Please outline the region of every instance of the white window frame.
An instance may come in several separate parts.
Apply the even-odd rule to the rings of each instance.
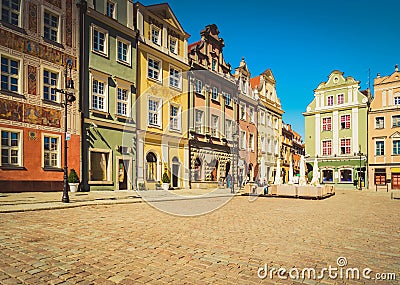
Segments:
[[[392,128],[395,128],[400,127],[400,115],[393,115],[392,118]],[[394,126],[395,116],[396,118],[396,123],[397,121],[399,122],[395,125]]]
[[[255,122],[254,118],[255,120],[254,115],[254,108],[250,106],[249,109],[249,119],[250,123],[254,123]]]
[[[274,125],[275,129],[279,129],[279,123],[277,118],[274,118],[274,123],[275,127]]]
[[[247,137],[246,131],[241,130],[240,133],[240,148],[241,150],[245,150],[247,147],[247,140],[246,135]]]
[[[14,167],[12,166],[18,167],[22,167],[23,165],[23,152],[24,148],[23,143],[23,130],[18,129],[6,128],[0,128],[0,150],[4,149],[3,148],[2,143],[2,133],[3,131],[7,132],[11,132],[18,133],[18,163],[16,164],[2,164],[2,158],[1,156],[0,158],[0,166],[5,166]],[[8,149],[13,149],[13,147],[11,146],[9,147],[5,147]],[[1,153],[0,151],[0,157],[1,155]],[[12,157],[10,156],[9,156],[10,158]]]
[[[394,97],[393,98],[393,105],[398,106],[400,106],[400,94],[396,93]]]
[[[108,31],[102,28],[92,24],[91,29],[91,51],[94,53],[104,56],[108,57],[108,49],[109,35]],[[96,31],[104,34],[104,37],[103,50],[95,50],[94,39],[95,33]]]
[[[61,43],[62,35],[61,37],[62,25],[62,20],[61,13],[60,13],[42,5],[41,18],[41,33],[42,37],[46,39],[54,42]],[[45,27],[44,20],[44,16],[45,12],[47,12],[58,17],[58,25],[56,29],[57,29],[57,37],[55,41],[54,40],[50,38],[46,38],[45,35],[44,31]]]
[[[108,75],[92,70],[90,73],[90,88],[89,92],[90,96],[89,101],[90,105],[89,106],[90,110],[98,111],[103,112],[108,112],[109,96],[108,91],[109,93],[108,79]],[[104,93],[102,94],[96,93],[99,94],[95,96],[102,97],[103,97],[104,101],[104,108],[102,109],[97,108],[93,108],[93,95],[94,97],[93,88],[93,84],[95,80],[104,83]]]
[[[328,97],[327,95],[327,100],[326,105],[329,106],[333,106],[334,104],[334,96],[333,95],[329,95]],[[331,100],[329,100],[331,97],[332,101],[331,99],[332,103],[330,105],[329,101]]]
[[[15,25],[11,22],[11,17],[9,21],[7,21],[2,17],[2,13],[0,13],[1,20],[11,25],[13,25],[22,28],[23,25],[22,24],[23,17],[20,15],[23,15],[23,11],[24,1],[22,0],[18,0],[19,4],[19,9],[18,11],[11,8],[11,5],[8,7],[9,13],[9,17],[11,13],[18,14],[18,23],[19,24]],[[3,8],[3,4],[1,0],[0,2],[0,9],[2,12]],[[11,0],[10,3],[11,4]]]
[[[265,147],[265,138],[264,136],[260,136],[260,141],[261,149],[262,153],[265,153],[266,148]]]
[[[178,40],[177,38],[170,35],[169,38],[169,51],[174,54],[177,55],[178,53]],[[175,44],[174,45],[171,43],[175,42]]]
[[[113,167],[112,162],[112,152],[111,150],[95,148],[89,148],[89,179],[88,183],[91,184],[112,184],[112,175],[111,175]],[[102,181],[96,180],[90,180],[91,172],[92,171],[91,166],[91,153],[93,152],[100,153],[104,153],[108,154],[108,159],[107,163],[108,167],[106,170],[106,180],[100,180]]]
[[[343,130],[345,129],[351,129],[351,115],[349,114],[342,114],[344,115],[340,115],[340,129]],[[344,118],[348,117],[349,118],[348,121],[346,119],[343,123],[342,121],[342,117],[346,117]],[[346,125],[347,121],[349,126],[348,128],[346,126]],[[344,128],[342,124],[344,123]]]
[[[340,168],[338,171],[338,183],[353,183],[354,177],[354,172],[353,170],[355,169],[349,168]],[[351,177],[350,181],[342,181],[341,178],[341,172],[344,171],[348,171],[349,169],[351,173]]]
[[[204,123],[204,115],[206,113],[202,110],[195,110],[195,131],[200,134],[203,134],[204,132],[204,127],[203,129]],[[199,122],[198,119],[199,118],[198,114],[201,114],[201,119]]]
[[[341,138],[339,141],[340,156],[341,155],[351,155],[351,151],[352,143],[351,138]],[[341,149],[342,147],[341,143],[342,141],[343,140],[349,140],[349,145],[347,146],[343,146],[345,147],[345,151],[348,147],[349,148],[349,152],[347,154],[346,151],[343,154]]]
[[[219,116],[212,114],[211,117],[211,136],[214,137],[219,137],[220,122],[219,119],[220,119]]]
[[[242,120],[246,121],[246,105],[244,104],[240,104],[240,120]],[[243,111],[242,109],[243,107]]]
[[[250,151],[254,151],[254,137],[255,137],[253,133],[249,133],[249,149]]]
[[[212,86],[212,90],[211,99],[215,101],[219,101],[219,99],[218,88],[214,86],[213,88]]]
[[[182,107],[180,105],[176,104],[169,104],[169,130],[174,131],[181,132],[182,128],[181,121],[182,114],[181,116],[182,111]],[[172,116],[171,112],[172,108],[177,108],[177,113],[175,117],[172,117]],[[172,121],[176,121],[177,128],[173,127],[173,125]]]
[[[116,90],[116,102],[115,106],[116,110],[115,110],[117,115],[120,116],[127,117],[131,117],[131,91],[129,87],[129,86],[118,85],[117,83]],[[126,114],[121,113],[123,112],[118,112],[118,103],[125,104],[126,104]],[[123,100],[118,98],[119,94],[119,90],[125,90],[126,92],[126,100]]]
[[[162,112],[162,100],[163,99],[152,96],[148,96],[147,101],[147,106],[148,114],[156,114],[157,116],[157,124],[150,124],[150,118],[148,115],[147,122],[147,126],[149,127],[162,128],[162,119],[163,121]],[[150,100],[158,103],[157,110],[150,110],[149,102]]]
[[[265,112],[264,111],[260,111],[260,123],[261,125],[265,125]]]
[[[232,104],[232,98],[230,93],[225,93],[225,105],[227,106],[231,106]]]
[[[269,137],[267,140],[267,151],[268,153],[272,153],[272,145],[271,140]]]
[[[227,140],[232,140],[233,138],[233,130],[232,125],[233,127],[232,120],[228,119],[225,119],[225,136]]]
[[[333,147],[332,140],[323,140],[321,144],[322,148],[322,156],[331,156],[332,154],[332,149]],[[324,143],[330,143],[330,144],[329,148],[328,146],[324,146]],[[324,150],[326,150],[326,154],[324,154]]]
[[[377,156],[384,156],[385,154],[385,140],[379,139],[381,140],[375,140],[375,150],[374,155]],[[378,153],[378,143],[382,143],[383,147],[383,151],[382,155],[380,152],[378,155],[377,151]]]
[[[105,14],[108,18],[109,17],[113,19],[117,19],[117,2],[115,1],[106,0],[104,3],[105,3],[104,12],[105,10]],[[108,4],[110,3],[114,5],[114,7],[112,15],[108,15]]]
[[[150,41],[154,44],[160,46],[161,46],[162,41],[161,40],[162,34],[162,30],[158,27],[154,25],[151,25],[150,37]],[[156,34],[152,32],[158,31],[158,35],[156,41],[153,40],[153,38],[155,35]]]
[[[375,129],[384,129],[385,127],[385,117],[381,116],[377,116],[376,118],[375,116]],[[377,120],[379,119],[384,119],[382,120],[383,124],[381,128],[379,124],[378,126],[378,122]]]
[[[61,143],[62,139],[61,135],[52,134],[48,133],[42,133],[42,167],[45,168],[61,168],[61,151],[62,145]],[[57,151],[55,151],[50,150],[46,151],[44,146],[45,144],[45,137],[54,138],[58,139],[57,140]],[[47,152],[51,153],[55,153],[56,152],[57,156],[57,165],[53,166],[50,165],[48,166],[45,165],[45,159],[44,157]],[[50,160],[51,162],[51,157]]]
[[[56,74],[57,76],[57,80],[56,85],[52,85],[50,84],[48,85],[50,89],[49,93],[51,94],[51,90],[52,88],[56,88],[61,89],[62,76],[61,71],[56,69],[50,68],[46,66],[42,66],[41,69],[41,90],[43,94],[43,98],[41,99],[54,102],[61,102],[61,94],[60,96],[59,92],[54,92],[56,97],[56,100],[46,99],[44,97],[44,89],[45,85],[44,80],[44,75],[45,71],[48,71]]]
[[[169,86],[180,90],[182,89],[182,70],[172,65],[169,65]],[[172,71],[176,71],[178,75],[177,77]],[[177,85],[173,84],[177,81]]]
[[[332,117],[323,117],[322,120],[322,131],[332,131]],[[326,121],[329,119],[330,120],[329,123],[327,122]],[[329,125],[329,129],[328,127]],[[324,121],[325,119],[325,122]]]
[[[23,86],[23,77],[24,79],[23,72],[24,66],[22,58],[7,54],[0,51],[0,65],[1,63],[1,59],[4,57],[8,59],[9,60],[17,61],[18,63],[18,74],[16,75],[11,75],[11,73],[7,73],[7,77],[9,78],[8,84],[10,88],[11,86],[10,82],[11,84],[10,78],[14,78],[18,80],[17,87],[17,91],[13,91],[10,89],[3,89],[4,91],[9,92],[15,93],[22,94]],[[2,75],[3,73],[0,68],[0,74]],[[1,84],[0,87],[1,89]]]
[[[345,100],[345,97],[343,93],[339,94],[337,94],[337,104],[344,104]],[[339,100],[340,96],[341,97],[343,99],[341,103]]]
[[[195,92],[199,94],[202,94],[203,84],[203,82],[201,80],[197,79],[196,78]]]
[[[152,56],[148,55],[147,60],[147,78],[151,79],[152,80],[156,80],[154,81],[161,82],[162,80],[162,60]],[[149,62],[150,60],[154,62],[156,61],[159,62],[159,66],[158,70],[155,68],[149,65]],[[149,76],[149,70],[152,70],[153,74],[154,72],[158,72],[158,76],[157,78]]]
[[[392,140],[392,155],[400,155],[400,146],[399,147],[396,154],[394,151],[394,148],[395,142],[399,142],[400,145],[400,141],[400,139],[398,138],[396,138]]]
[[[125,65],[131,66],[131,42],[122,38],[118,36],[117,35],[116,42],[116,61],[122,64],[126,64]],[[123,44],[127,45],[126,61],[119,59],[119,43],[123,43]]]

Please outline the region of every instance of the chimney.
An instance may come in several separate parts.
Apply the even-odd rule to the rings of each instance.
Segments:
[[[380,73],[377,73],[377,78],[380,78]]]
[[[398,64],[396,64],[395,66],[395,70],[397,73],[398,69]]]

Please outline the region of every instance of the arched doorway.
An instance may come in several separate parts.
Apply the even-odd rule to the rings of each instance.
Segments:
[[[194,181],[198,181],[202,180],[202,162],[198,156],[195,160],[194,167]]]
[[[180,163],[178,158],[176,157],[175,156],[172,160],[172,187],[176,188],[179,187],[179,173]]]
[[[211,165],[213,168],[211,172],[211,180],[213,181],[217,181],[218,179],[218,168],[219,164],[218,160],[214,159],[211,163]]]
[[[227,163],[226,161],[225,172],[225,179],[229,173],[231,165],[232,164],[228,161]]]
[[[253,181],[253,165],[251,162],[248,167],[248,171],[247,176],[248,180],[246,181]]]
[[[156,181],[157,173],[157,159],[156,155],[152,152],[149,152],[146,156],[146,180],[149,181]]]

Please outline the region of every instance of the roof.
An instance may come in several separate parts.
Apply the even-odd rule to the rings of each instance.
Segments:
[[[259,85],[260,84],[260,80],[261,76],[260,75],[253,78],[250,78],[250,84],[252,89],[253,89]]]

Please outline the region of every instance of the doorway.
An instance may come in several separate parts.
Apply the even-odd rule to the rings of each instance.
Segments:
[[[178,188],[179,186],[179,172],[180,166],[179,159],[176,157],[175,156],[172,160],[172,187],[174,188]]]
[[[121,190],[127,190],[128,188],[128,180],[127,169],[129,166],[129,160],[118,159],[118,182],[119,186],[118,189]]]

